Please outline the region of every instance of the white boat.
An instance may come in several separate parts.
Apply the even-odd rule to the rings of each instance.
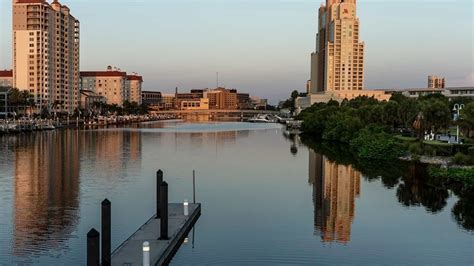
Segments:
[[[265,114],[259,114],[254,117],[248,120],[248,122],[255,123],[276,123],[277,121],[278,120],[269,115]]]

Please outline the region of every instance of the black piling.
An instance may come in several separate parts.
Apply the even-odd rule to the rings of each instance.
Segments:
[[[102,265],[105,266],[110,266],[111,264],[111,202],[107,199],[105,199],[102,203],[102,210],[101,215],[102,215],[101,219],[102,233],[101,241],[102,247]]]
[[[194,205],[196,203],[195,192],[195,170],[193,170],[193,201]]]
[[[161,189],[160,187],[163,181],[163,172],[162,170],[158,170],[156,174],[156,219],[159,219],[160,217],[160,189]]]
[[[92,229],[88,232],[87,237],[87,266],[99,266],[100,264],[100,233],[94,229]]]
[[[168,186],[167,182],[163,181],[160,186],[160,213],[161,217],[160,218],[160,240],[165,240],[169,239],[168,234]]]

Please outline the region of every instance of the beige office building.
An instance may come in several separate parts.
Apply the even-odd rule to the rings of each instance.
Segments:
[[[390,98],[382,91],[364,90],[364,52],[365,44],[361,41],[359,33],[360,26],[356,11],[356,0],[327,0],[325,6],[323,3],[319,9],[318,28],[316,40],[316,50],[311,55],[311,78],[307,83],[309,96],[298,99],[296,103],[300,110],[308,107],[317,102],[327,102],[331,100],[342,101],[345,99],[351,99],[361,96],[373,97],[379,100],[387,100]]]
[[[116,104],[120,106],[124,103],[122,102],[127,99],[128,95],[126,91],[126,81],[127,76],[125,72],[118,71],[110,69],[106,71],[84,71],[80,73],[81,77],[81,90],[88,90],[96,93],[97,95],[105,97],[107,104]]]
[[[68,7],[55,0],[50,4],[43,0],[13,0],[13,86],[23,91],[28,91],[33,95],[36,102],[37,112],[43,108],[61,112],[72,112],[78,106],[79,96],[79,21],[72,16]]]
[[[202,98],[198,100],[184,100],[180,102],[180,109],[183,110],[209,110],[209,99],[205,98]]]
[[[141,97],[143,78],[137,74],[129,75],[125,72],[120,71],[119,69],[108,66],[105,71],[86,71],[80,72],[80,86],[81,90],[86,90],[94,92],[99,96],[105,97],[107,104],[116,104],[122,106],[124,101],[136,102],[140,105],[142,101]]]
[[[445,79],[444,77],[436,76],[428,76],[428,88],[433,89],[444,89],[445,87]]]
[[[217,88],[217,89],[205,91],[204,94],[204,98],[210,99],[209,100],[209,109],[218,109],[233,110],[238,109],[238,104],[237,91],[235,90],[230,90],[223,88]]]

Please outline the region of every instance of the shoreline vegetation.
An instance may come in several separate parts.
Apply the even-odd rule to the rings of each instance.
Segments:
[[[474,231],[474,186],[472,176],[464,174],[458,169],[444,169],[421,163],[398,160],[393,161],[365,160],[357,156],[352,149],[346,144],[323,141],[312,138],[303,137],[301,140],[304,145],[315,152],[323,155],[329,161],[341,165],[349,165],[362,174],[365,179],[369,181],[380,181],[385,188],[394,190],[397,198],[402,205],[408,207],[414,206],[419,207],[423,207],[428,211],[432,213],[436,213],[444,209],[447,205],[448,198],[453,194],[459,199],[451,209],[451,215],[461,227],[469,231]],[[295,138],[288,135],[288,139],[292,140]]]
[[[461,182],[470,191],[474,191],[474,139],[471,138],[474,132],[474,101],[470,99],[456,99],[452,101],[440,94],[434,94],[421,97],[417,99],[409,98],[400,94],[394,94],[388,102],[380,102],[370,97],[358,97],[352,100],[345,100],[341,103],[331,101],[327,103],[318,103],[300,113],[296,118],[303,121],[301,129],[303,139],[312,141],[327,142],[343,146],[360,161],[367,161],[377,164],[402,160],[420,163],[425,163],[430,165],[429,175],[435,178],[443,178],[455,182]],[[454,104],[465,104],[460,113],[460,118],[452,121]],[[458,143],[456,127],[459,127],[460,136]]]

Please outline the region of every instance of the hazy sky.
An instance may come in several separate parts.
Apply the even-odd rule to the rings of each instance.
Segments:
[[[102,70],[108,65],[117,66],[128,72],[138,72],[144,76],[144,89],[150,90],[173,91],[176,86],[183,90],[216,86],[216,72],[220,72],[220,84],[259,96],[271,98],[272,102],[287,97],[291,90],[296,89],[303,91],[310,72],[310,53],[314,50],[317,21],[317,9],[324,0],[103,0],[64,0],[60,2],[70,7],[74,16],[81,21],[81,70]],[[474,85],[474,41],[474,0],[358,0],[358,13],[361,23],[361,38],[366,44],[366,67],[365,84],[367,88],[421,87],[426,86],[428,74],[446,75],[448,86]],[[11,0],[0,0],[0,68],[11,68]]]

